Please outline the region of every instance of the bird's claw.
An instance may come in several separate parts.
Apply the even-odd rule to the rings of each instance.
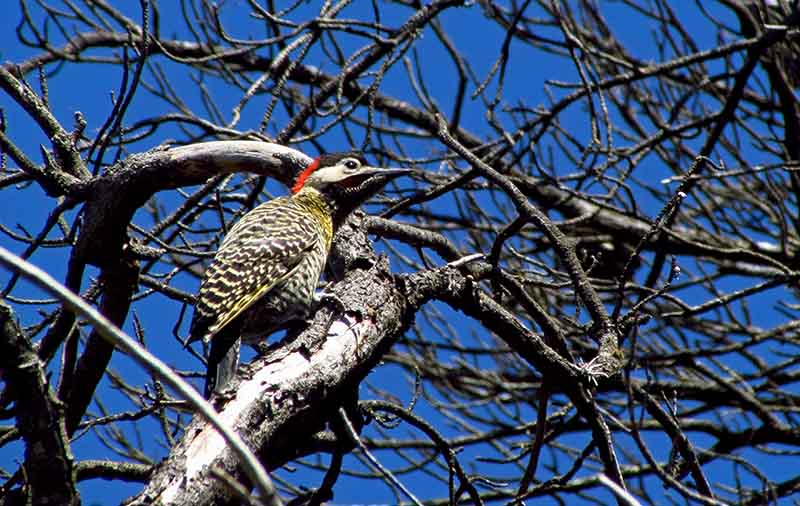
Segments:
[[[328,291],[327,286],[322,290],[314,295],[315,303],[318,307],[319,306],[326,303],[330,304],[341,313],[347,312],[347,309],[343,301],[336,294],[331,291]]]

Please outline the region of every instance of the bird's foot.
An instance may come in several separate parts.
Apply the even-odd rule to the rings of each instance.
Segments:
[[[337,310],[342,313],[347,312],[347,308],[341,298],[329,289],[334,283],[328,283],[323,289],[314,294],[314,304],[318,307],[324,304],[330,304]]]

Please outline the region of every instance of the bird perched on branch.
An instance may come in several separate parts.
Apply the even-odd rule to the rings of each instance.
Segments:
[[[200,340],[211,344],[207,362],[205,393],[207,398],[216,391],[221,391],[234,376],[237,368],[241,340],[252,342],[286,326],[290,322],[306,318],[315,300],[316,289],[330,251],[333,236],[337,228],[351,212],[380,190],[391,179],[411,171],[403,169],[389,169],[370,167],[358,151],[324,155],[314,160],[297,178],[290,195],[277,198],[259,205],[240,219],[227,234],[204,275],[190,328],[188,343]]]

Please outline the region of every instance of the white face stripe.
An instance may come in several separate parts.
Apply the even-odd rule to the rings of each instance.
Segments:
[[[340,164],[335,166],[320,168],[313,172],[306,181],[306,185],[309,185],[313,187],[319,187],[334,183],[343,179],[348,174]]]
[[[362,163],[357,159],[352,157],[348,157],[341,160],[334,166],[324,167],[319,168],[312,173],[306,181],[306,185],[317,188],[321,188],[328,185],[341,181],[357,173],[362,167]]]

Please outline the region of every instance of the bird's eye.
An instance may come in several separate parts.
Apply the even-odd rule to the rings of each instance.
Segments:
[[[346,161],[345,161],[344,165],[349,169],[355,169],[359,167],[359,163],[356,160],[350,159]]]

